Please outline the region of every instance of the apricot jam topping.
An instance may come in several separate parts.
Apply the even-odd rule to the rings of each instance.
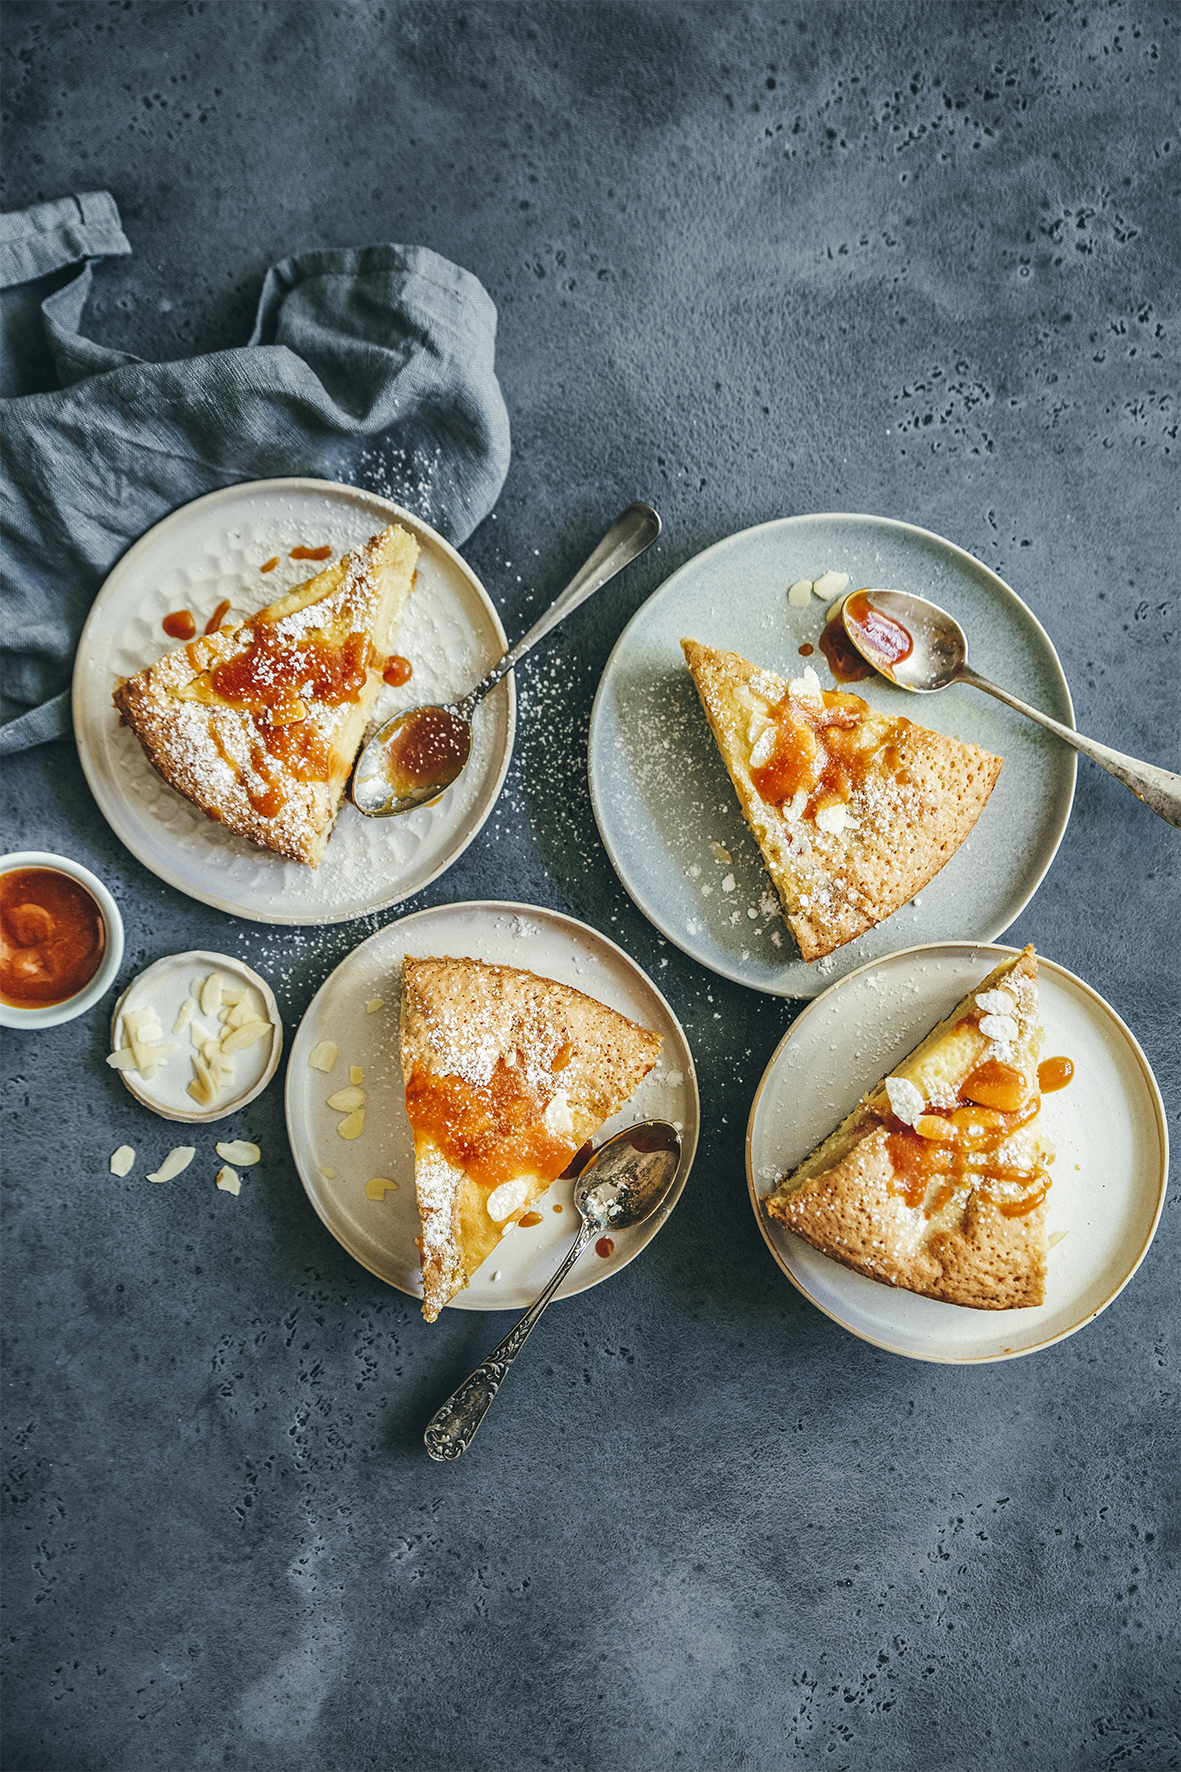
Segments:
[[[196,622],[192,612],[187,609],[180,609],[166,615],[162,620],[163,631],[171,638],[183,641],[192,640],[196,634]]]
[[[1074,1072],[1073,1062],[1067,1057],[1058,1056],[1047,1059],[1039,1065],[1038,1073],[1039,1087],[1042,1093],[1050,1093],[1065,1087],[1072,1079]]]
[[[365,633],[350,633],[340,646],[317,639],[292,645],[273,625],[257,617],[247,625],[251,642],[247,650],[215,666],[211,673],[211,686],[222,701],[257,712],[266,710],[273,725],[291,718],[295,703],[315,700],[330,707],[357,700],[366,686],[371,648]],[[296,718],[306,717],[306,707]]]
[[[932,1182],[941,1177],[945,1184],[925,1206],[925,1216],[932,1217],[947,1201],[958,1186],[968,1183],[1005,1216],[1021,1216],[1033,1210],[1044,1198],[1050,1186],[1049,1176],[1040,1167],[1029,1169],[996,1161],[996,1153],[1014,1132],[1035,1118],[1040,1110],[1040,1095],[1027,1091],[1016,1109],[1007,1111],[965,1099],[964,1088],[952,1108],[927,1108],[912,1128],[891,1114],[884,1117],[887,1149],[894,1172],[889,1188],[913,1208],[923,1205]],[[1015,1198],[1010,1191],[1015,1186],[1022,1190]],[[991,1061],[977,1068],[986,1072]]]
[[[774,805],[790,802],[802,788],[808,795],[807,813],[812,814],[820,806],[849,800],[860,771],[856,734],[867,705],[859,698],[841,691],[823,692],[819,698],[797,696],[790,692],[770,711],[776,734],[770,756],[751,770],[752,781],[763,800]]]
[[[1024,1073],[995,1059],[986,1059],[972,1071],[961,1086],[960,1093],[965,1100],[1010,1114],[1019,1111],[1029,1094],[1029,1083]]]
[[[776,734],[769,757],[751,769],[752,782],[767,803],[778,806],[790,802],[802,789],[808,796],[805,812],[811,817],[824,807],[847,802],[864,779],[871,762],[877,757],[898,780],[905,779],[904,757],[899,744],[910,721],[896,720],[887,741],[871,750],[864,747],[859,728],[868,708],[863,699],[844,691],[823,691],[819,698],[789,693],[770,711]]]
[[[393,654],[386,661],[382,672],[384,682],[391,687],[400,687],[410,680],[412,673],[412,666],[410,661],[402,655]]]
[[[430,1135],[451,1163],[466,1170],[472,1181],[489,1191],[524,1172],[551,1181],[568,1166],[577,1148],[572,1139],[555,1134],[544,1124],[544,1114],[554,1092],[531,1080],[523,1061],[510,1067],[500,1058],[487,1084],[475,1085],[454,1074],[434,1075],[422,1070],[414,1071],[406,1087],[406,1109],[414,1131]]]

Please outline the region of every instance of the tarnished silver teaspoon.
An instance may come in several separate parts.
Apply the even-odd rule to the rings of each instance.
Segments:
[[[842,626],[852,645],[872,667],[900,687],[918,693],[936,692],[955,682],[969,683],[1049,730],[1120,780],[1159,817],[1181,828],[1181,776],[1117,752],[1070,729],[982,677],[967,664],[967,637],[951,615],[921,596],[897,591],[870,589],[847,595],[841,610]]]
[[[594,1153],[579,1176],[574,1191],[574,1204],[582,1220],[576,1241],[548,1285],[507,1336],[434,1414],[424,1433],[427,1453],[437,1461],[455,1460],[468,1448],[510,1367],[564,1277],[595,1236],[612,1235],[640,1224],[658,1210],[673,1184],[680,1161],[681,1139],[671,1123],[646,1120],[612,1136]]]
[[[564,591],[533,626],[473,689],[456,702],[407,709],[382,726],[363,748],[350,781],[349,795],[358,810],[368,817],[394,817],[438,798],[458,778],[470,756],[472,740],[471,718],[480,700],[546,635],[650,545],[660,533],[661,519],[651,506],[636,501],[623,512]]]

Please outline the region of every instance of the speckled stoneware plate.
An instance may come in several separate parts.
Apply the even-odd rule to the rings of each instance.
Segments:
[[[758,1086],[747,1127],[747,1170],[751,1199],[760,1228],[778,1265],[804,1296],[849,1331],[894,1353],[945,1363],[987,1363],[1036,1352],[1087,1326],[1125,1287],[1149,1248],[1163,1206],[1168,1164],[1168,1134],[1159,1088],[1141,1048],[1115,1011],[1083,981],[1039,955],[1038,965],[1045,1057],[1066,1056],[1075,1064],[1070,1085],[1043,1098],[1042,1121],[1056,1152],[1048,1201],[1049,1261],[1046,1303],[1036,1308],[991,1313],[949,1305],[869,1280],[825,1257],[766,1217],[759,1202],[845,1117],[864,1092],[890,1071],[1012,948],[950,943],[913,948],[866,966],[842,980],[804,1011],[780,1043]]]
[[[788,587],[831,570],[849,575],[849,586],[900,589],[924,595],[952,613],[968,633],[971,661],[983,674],[1064,723],[1074,724],[1069,690],[1050,639],[1027,607],[996,575],[955,545],[912,525],[869,515],[811,515],[782,519],[731,536],[686,563],[637,611],[608,660],[594,704],[589,745],[590,791],[601,836],[623,884],[640,909],[670,940],[704,965],[739,983],[787,997],[813,997],[852,969],[914,941],[994,940],[1024,908],[1050,866],[1069,817],[1077,763],[1073,749],[981,692],[957,685],[935,695],[913,695],[877,678],[852,686],[870,705],[988,749],[1006,759],[997,787],[970,838],[919,896],[877,928],[809,967],[801,960],[683,663],[681,637],[732,650],[789,678],[801,674],[805,644],[824,686],[831,681],[818,643],[829,603],[812,597],[806,608],[788,606]]]
[[[192,610],[200,628],[225,597],[239,618],[265,606],[328,564],[289,559],[292,548],[332,545],[334,559],[393,521],[412,531],[420,545],[415,587],[396,634],[396,648],[412,662],[413,676],[403,688],[382,690],[371,721],[371,730],[405,706],[451,699],[480,679],[506,648],[504,630],[487,592],[453,547],[410,513],[368,491],[312,479],[277,479],[228,488],[198,499],[165,518],[136,543],[111,572],[93,606],[79,644],[73,679],[74,728],[82,764],[99,806],[122,842],[159,877],[201,902],[254,921],[282,924],[322,924],[351,919],[400,901],[422,889],[457,859],[479,831],[496,801],[510,761],[515,725],[515,691],[511,676],[486,698],[475,716],[472,758],[460,780],[434,804],[397,819],[366,820],[346,801],[318,870],[284,860],[211,822],[156,775],[131,730],[121,727],[110,698],[118,679],[135,673],[176,645],[161,628],[164,615],[181,608]],[[266,575],[258,569],[277,554],[281,563]]]
[[[363,942],[339,965],[312,1001],[293,1042],[286,1083],[287,1128],[299,1173],[312,1204],[332,1235],[368,1270],[406,1294],[421,1297],[413,1144],[405,1109],[399,1040],[400,973],[403,955],[472,957],[494,964],[521,966],[581,990],[664,1037],[658,1064],[598,1139],[645,1118],[669,1119],[682,1131],[682,1156],[674,1184],[662,1208],[645,1224],[619,1236],[609,1258],[586,1250],[557,1291],[560,1298],[576,1294],[619,1272],[648,1244],[674,1207],[691,1169],[699,1132],[699,1099],[692,1055],[680,1024],[660,992],[623,950],[586,925],[554,911],[511,903],[486,902],[435,907],[400,919]],[[558,1180],[537,1205],[541,1223],[512,1230],[448,1308],[522,1311],[538,1297],[568,1249],[577,1229],[570,1182]],[[327,1098],[349,1082],[349,1066],[361,1066],[366,1094],[364,1132],[352,1142],[337,1136],[342,1114],[327,1107]],[[337,1045],[337,1060],[330,1074],[309,1066],[309,1055],[326,1040]],[[378,1200],[368,1197],[367,1182],[383,1178],[398,1184]]]

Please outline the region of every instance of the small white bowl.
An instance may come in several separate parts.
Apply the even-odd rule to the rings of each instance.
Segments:
[[[0,857],[0,876],[19,869],[38,868],[55,871],[75,880],[85,887],[97,902],[105,923],[106,940],[103,958],[96,974],[82,990],[60,1003],[24,1008],[0,1002],[0,1025],[13,1028],[40,1029],[59,1025],[85,1013],[95,1005],[114,983],[122,961],[124,946],[123,924],[117,905],[107,888],[86,868],[69,858],[46,852],[17,852]]]
[[[242,960],[208,951],[194,950],[159,959],[133,980],[114,1007],[111,1024],[112,1050],[121,1044],[121,1023],[125,1009],[154,1008],[161,1024],[165,1043],[177,1043],[178,1050],[165,1059],[152,1079],[146,1080],[133,1070],[118,1072],[127,1090],[154,1113],[169,1120],[199,1124],[217,1122],[249,1104],[267,1087],[277,1069],[283,1045],[283,1026],[276,1000],[268,983]],[[273,1030],[271,1037],[235,1055],[233,1083],[206,1108],[198,1108],[186,1090],[193,1076],[189,1032],[173,1033],[176,1016],[198,977],[217,971],[231,981],[250,986],[262,999]],[[199,1010],[195,1019],[205,1022]]]

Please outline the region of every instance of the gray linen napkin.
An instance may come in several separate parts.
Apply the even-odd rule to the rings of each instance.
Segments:
[[[49,294],[33,289],[60,389],[4,399],[0,463],[4,565],[3,755],[69,732],[69,680],[74,651],[94,594],[127,546],[169,511],[209,490],[257,479],[300,475],[354,483],[394,499],[459,545],[491,510],[509,468],[509,422],[494,370],[496,307],[475,277],[426,248],[389,244],[301,253],[270,268],[265,279],[249,345],[169,364],[152,364],[85,339],[78,331],[97,255],[129,252],[113,199],[105,191],[65,199],[0,219],[0,288],[9,289],[86,259],[81,270]],[[19,290],[24,305],[5,315],[4,345],[20,350],[29,290]]]

